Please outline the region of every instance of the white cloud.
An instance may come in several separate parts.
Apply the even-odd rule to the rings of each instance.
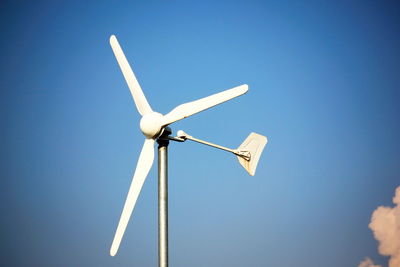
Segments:
[[[361,262],[360,263],[358,266],[359,267],[382,267],[379,265],[374,265],[373,261],[369,258],[364,258],[366,259]]]
[[[395,195],[393,199],[394,207],[388,207],[380,206],[373,212],[369,226],[369,228],[373,231],[375,239],[377,239],[379,243],[378,249],[380,254],[386,256],[390,256],[389,263],[389,267],[400,267],[400,185],[396,190]],[[370,259],[366,258],[365,260],[360,263],[359,267],[376,267]]]

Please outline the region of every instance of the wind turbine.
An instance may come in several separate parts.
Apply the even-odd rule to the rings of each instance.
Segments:
[[[248,91],[248,86],[244,84],[198,100],[179,105],[168,113],[164,115],[153,110],[147,100],[116,38],[113,34],[110,38],[110,44],[127,83],[138,111],[142,117],[140,121],[140,128],[145,137],[144,143],[138,161],[118,225],[110,250],[110,255],[114,256],[117,252],[126,228],[145,180],[153,164],[154,158],[154,149],[155,141],[159,143],[158,152],[159,158],[158,163],[159,169],[158,173],[159,179],[159,266],[165,267],[168,266],[168,222],[167,167],[167,147],[170,140],[181,142],[187,140],[191,140],[231,152],[237,156],[241,165],[248,171],[250,175],[254,175],[262,151],[267,142],[267,138],[261,135],[252,132],[245,141],[240,145],[238,149],[230,149],[195,138],[182,131],[178,131],[178,136],[174,137],[170,136],[172,130],[167,126],[175,122],[244,94]]]

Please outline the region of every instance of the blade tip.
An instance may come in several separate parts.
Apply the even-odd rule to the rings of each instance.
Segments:
[[[113,246],[110,250],[110,256],[114,257],[116,255],[117,251],[117,248],[116,250]]]
[[[109,39],[109,40],[111,44],[117,41],[116,36],[115,35],[111,35]]]
[[[248,93],[247,92],[249,88],[248,84],[245,84],[238,86],[239,89],[241,93],[242,94]]]

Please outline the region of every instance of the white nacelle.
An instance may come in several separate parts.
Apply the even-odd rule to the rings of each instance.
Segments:
[[[141,118],[140,123],[140,128],[143,134],[148,138],[155,138],[156,136],[160,134],[162,127],[163,114],[157,112],[153,112],[151,113],[146,114]]]

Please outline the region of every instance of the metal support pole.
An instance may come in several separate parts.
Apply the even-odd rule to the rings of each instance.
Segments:
[[[158,239],[158,249],[159,267],[168,267],[168,186],[167,182],[168,178],[168,147],[169,141],[161,138],[157,140],[158,144],[159,144],[158,149],[158,211],[158,230],[159,234]]]

